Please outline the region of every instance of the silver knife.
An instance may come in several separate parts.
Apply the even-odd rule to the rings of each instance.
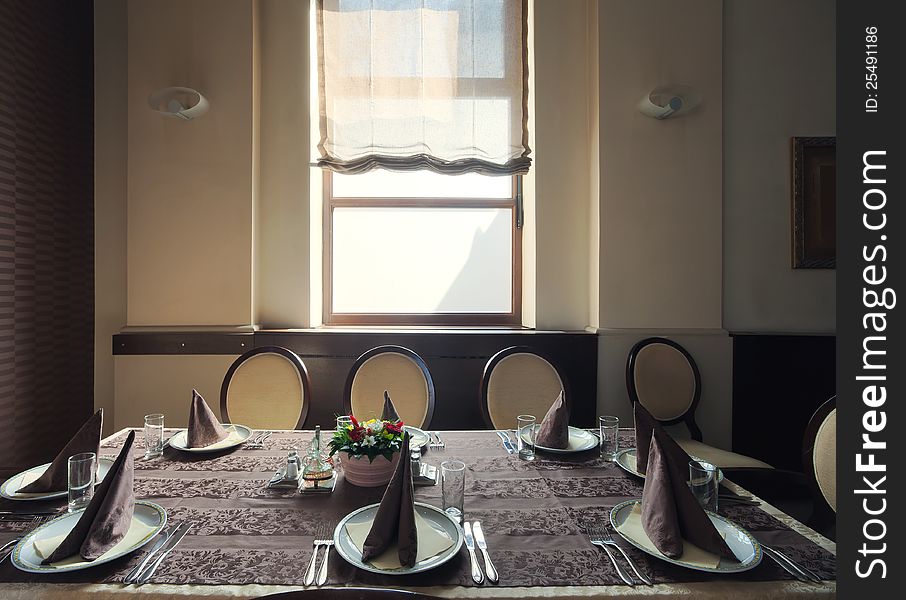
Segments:
[[[142,561],[128,573],[123,582],[125,585],[134,582],[139,573],[143,570],[149,561],[164,545],[171,536],[171,531],[164,531],[159,539],[153,546],[151,550],[147,553]],[[173,529],[174,532],[179,527]]]
[[[141,584],[147,582],[159,566],[163,560],[182,539],[192,526],[188,523],[183,523],[176,532],[171,535],[170,539],[159,555],[150,566],[146,568],[136,580],[136,583]]]
[[[485,570],[488,580],[493,583],[497,583],[499,579],[498,573],[492,562],[487,550],[487,546],[481,525],[479,521],[474,521],[472,525],[474,534],[475,541],[484,558],[485,564]]]
[[[484,579],[482,572],[475,554],[475,546],[472,533],[472,530],[469,522],[465,521],[463,527],[466,546],[470,556],[471,564],[471,578],[478,584],[482,584]]]

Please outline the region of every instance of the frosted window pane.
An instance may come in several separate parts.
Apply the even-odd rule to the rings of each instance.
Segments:
[[[333,215],[333,313],[511,313],[512,279],[512,213],[511,209],[335,208]]]
[[[499,199],[512,197],[512,176],[488,176],[472,173],[460,175],[445,175],[427,171],[420,171],[400,173],[381,170],[374,170],[363,174],[353,175],[333,174],[333,197],[362,198],[368,197],[383,198],[425,198],[432,197],[455,198],[492,198]]]

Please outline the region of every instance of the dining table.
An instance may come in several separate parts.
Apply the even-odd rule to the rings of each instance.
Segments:
[[[508,452],[494,431],[439,431],[446,447],[426,449],[421,461],[438,467],[443,460],[462,460],[466,465],[464,519],[481,522],[500,582],[474,584],[465,545],[452,559],[430,571],[406,575],[375,574],[353,567],[332,550],[326,587],[377,587],[410,590],[445,598],[581,598],[598,596],[728,598],[736,600],[819,598],[836,596],[836,544],[733,483],[729,474],[723,483],[728,491],[754,498],[758,505],[730,503],[719,506],[719,513],[819,576],[821,583],[798,581],[766,556],[756,568],[742,573],[717,574],[687,569],[647,555],[615,535],[617,541],[654,586],[624,584],[605,552],[589,542],[588,529],[608,522],[611,509],[624,500],[641,498],[644,481],[599,455],[597,448],[575,454],[552,454],[538,451],[531,462]],[[145,459],[140,430],[136,429],[134,495],[165,507],[169,526],[190,522],[191,530],[163,562],[148,584],[123,585],[123,579],[149,549],[81,571],[57,574],[33,574],[18,570],[7,558],[0,566],[0,596],[3,600],[56,598],[69,600],[98,599],[128,594],[145,599],[168,598],[250,598],[302,588],[317,531],[332,527],[353,510],[381,501],[383,487],[365,488],[348,484],[340,474],[332,493],[304,495],[292,490],[270,488],[266,485],[293,449],[304,457],[313,440],[312,431],[274,431],[260,449],[238,447],[211,454],[189,454],[167,446],[162,456]],[[415,487],[415,501],[441,507],[441,484]],[[0,522],[0,546],[34,527],[29,522]],[[101,456],[116,456],[130,429],[124,429],[102,440]],[[633,429],[620,429],[620,448],[635,446]],[[4,501],[3,508],[23,503]],[[42,507],[60,505],[45,500]]]

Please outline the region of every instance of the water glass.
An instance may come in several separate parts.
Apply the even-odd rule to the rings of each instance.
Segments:
[[[719,478],[719,472],[717,467],[713,464],[702,461],[693,460],[689,462],[689,486],[696,498],[704,509],[714,512],[718,510]]]
[[[519,415],[517,418],[517,427],[516,432],[518,455],[520,459],[530,461],[534,459],[535,437],[535,426],[536,418],[532,415]]]
[[[95,483],[96,453],[88,452],[70,456],[68,460],[68,512],[74,512],[86,507],[92,498]]]
[[[352,420],[351,416],[345,415],[341,415],[336,418],[336,429],[339,431],[343,430],[352,425]]]
[[[164,418],[164,414],[149,414],[144,417],[144,438],[146,451],[144,456],[146,459],[158,457],[163,454],[163,440]]]
[[[462,461],[454,460],[441,462],[442,506],[443,509],[454,522],[462,523],[464,504],[465,476],[465,465]]]
[[[613,461],[618,451],[618,443],[619,421],[618,417],[614,416],[599,416],[600,457],[608,461]]]

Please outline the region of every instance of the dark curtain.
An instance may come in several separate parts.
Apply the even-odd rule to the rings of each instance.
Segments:
[[[93,208],[93,2],[84,0],[0,0],[0,472],[9,472],[50,460],[93,408],[94,279]]]

